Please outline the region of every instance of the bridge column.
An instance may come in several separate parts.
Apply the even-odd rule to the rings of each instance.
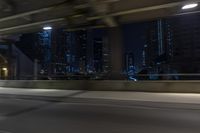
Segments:
[[[123,69],[123,49],[122,34],[121,27],[112,27],[114,28],[110,28],[108,32],[108,42],[110,46],[111,58],[110,57],[111,61],[111,70],[109,76],[110,79],[115,80],[119,80],[124,79],[124,77],[122,73]]]
[[[13,67],[12,57],[12,53],[13,49],[12,45],[14,45],[12,43],[8,43],[8,77],[6,77],[10,80],[14,79],[13,78],[13,70],[12,65]]]

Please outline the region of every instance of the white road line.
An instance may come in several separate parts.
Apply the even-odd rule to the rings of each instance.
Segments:
[[[1,120],[5,120],[6,118],[5,116],[0,116],[0,122]],[[0,131],[1,131],[1,130]],[[1,133],[1,132],[0,132]]]
[[[0,129],[0,133],[10,133],[12,132],[1,130]]]
[[[193,109],[187,108],[175,108],[171,107],[173,108],[167,107],[156,107],[152,106],[138,105],[117,105],[111,104],[113,105],[109,104],[101,104],[85,103],[78,102],[74,103],[73,102],[69,103],[60,103],[58,104],[73,105],[78,106],[82,105],[87,106],[102,107],[111,108],[123,108],[134,109],[138,109],[153,110],[180,110],[178,109],[185,110],[191,110]],[[195,109],[198,110],[200,109]]]

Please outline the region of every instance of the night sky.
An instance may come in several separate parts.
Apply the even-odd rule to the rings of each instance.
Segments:
[[[146,33],[147,23],[134,23],[132,24],[123,25],[122,27],[123,31],[123,35],[125,52],[133,52],[135,56],[135,65],[137,70],[141,68],[142,64],[142,54],[144,46],[146,42],[145,41],[145,37]]]

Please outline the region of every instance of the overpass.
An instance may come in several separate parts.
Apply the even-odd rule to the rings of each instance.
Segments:
[[[23,33],[36,31],[40,30],[45,25],[51,25],[57,27],[63,27],[69,30],[72,29],[80,28],[111,27],[115,27],[125,23],[129,23],[139,21],[153,20],[154,19],[171,16],[181,15],[193,13],[198,13],[200,10],[200,8],[198,7],[194,9],[188,10],[185,11],[181,10],[182,6],[189,3],[196,3],[200,2],[199,0],[153,0],[149,1],[145,0],[55,0],[44,0],[40,1],[30,0],[25,1],[19,0],[2,0],[0,3],[0,33],[1,35],[17,33]]]

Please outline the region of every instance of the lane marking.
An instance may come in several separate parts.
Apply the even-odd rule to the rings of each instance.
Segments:
[[[0,116],[0,121],[5,120],[7,118],[6,116]],[[0,130],[1,131],[1,130]],[[1,133],[1,132],[0,132]]]
[[[123,108],[136,109],[140,109],[155,110],[187,110],[185,111],[191,110],[200,111],[200,109],[196,108],[198,109],[190,108],[186,108],[182,107],[184,108],[169,107],[156,107],[148,105],[124,105],[108,104],[102,103],[104,104],[100,103],[96,104],[90,103],[74,102],[62,102],[58,104],[74,105],[77,106],[83,105],[86,106],[94,106],[98,107],[96,106],[111,108]]]
[[[10,133],[12,132],[1,130],[0,129],[0,133]]]

